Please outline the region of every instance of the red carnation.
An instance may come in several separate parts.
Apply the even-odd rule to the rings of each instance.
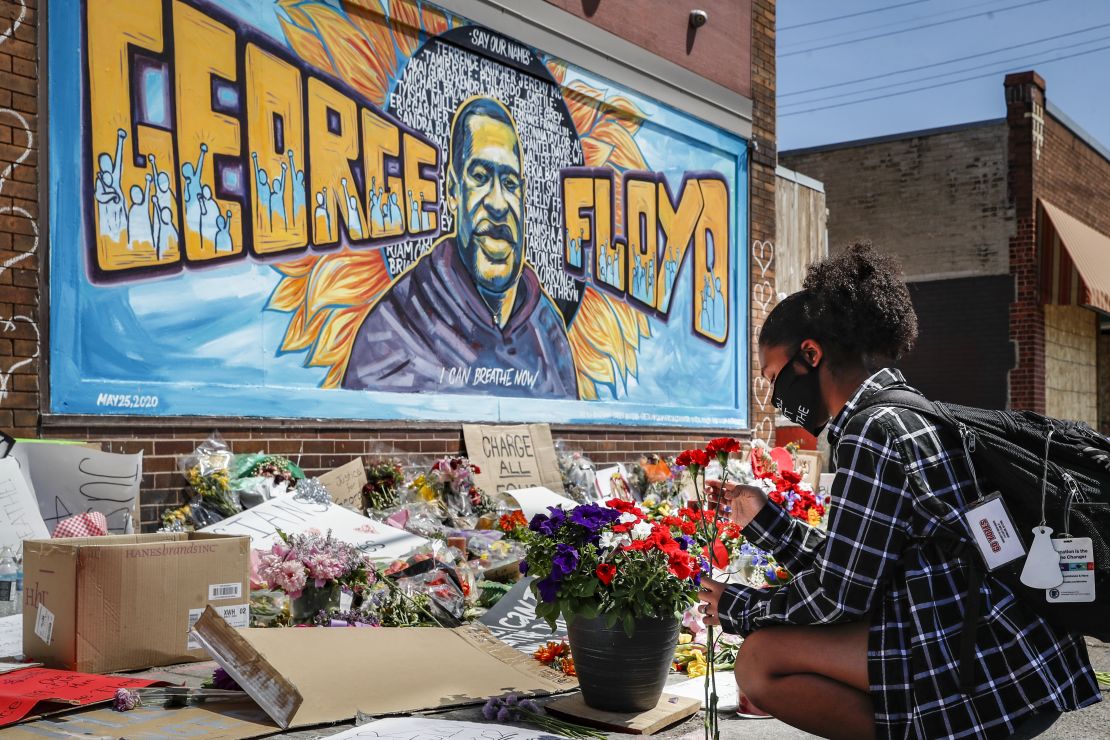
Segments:
[[[735,453],[740,452],[740,444],[735,438],[723,437],[710,441],[705,451],[710,455],[715,455]]]
[[[709,454],[704,450],[697,449],[695,450],[690,450],[691,459],[693,464],[703,468],[708,465],[710,459]]]
[[[599,580],[606,586],[610,585],[615,576],[616,572],[615,566],[609,563],[602,563],[597,566],[596,573]]]
[[[687,449],[678,455],[675,460],[675,464],[684,467],[690,466],[692,462],[691,451]]]
[[[769,493],[768,496],[769,500],[770,500],[776,504],[781,505],[784,503],[785,498],[782,493],[776,490]]]

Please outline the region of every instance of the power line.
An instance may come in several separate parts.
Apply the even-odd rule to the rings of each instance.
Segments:
[[[906,2],[863,11],[796,24],[789,26],[783,26],[778,28],[779,32],[825,23],[881,12],[903,7],[929,2],[932,0],[911,0],[910,2]]]
[[[894,97],[985,78],[991,77],[1020,68],[1012,68],[1005,70],[998,70],[965,78],[885,94],[846,102],[779,114],[779,117],[787,117],[826,110],[834,109]],[[1041,65],[1049,64],[1110,49],[1110,44],[1098,48],[1041,61],[1034,63]]]
[[[896,28],[907,23],[916,23],[957,13],[964,12],[988,6],[996,6],[1009,0],[986,0],[969,4],[965,3],[960,7],[898,20],[854,28],[845,32],[841,32],[820,37],[778,44],[778,50],[785,52],[814,43],[846,38],[861,33],[886,29]],[[999,9],[995,7],[985,12],[995,12]]]
[[[936,67],[991,55],[997,53],[1047,42],[1085,33],[1103,28],[1110,27],[1110,22],[1088,28],[1070,32],[974,54],[933,63],[911,67],[880,74],[794,91],[779,93],[777,97],[782,98],[839,87],[885,78],[897,75]]]
[[[815,51],[823,50],[900,34],[947,24],[979,17],[993,13],[1007,11],[1042,3],[1049,0],[1028,0],[1024,2],[988,11],[984,11],[951,19],[910,27],[904,29],[832,43],[791,52],[779,54],[778,58],[782,58]]]
[[[999,60],[926,77],[922,77],[895,82],[852,91],[848,93],[830,95],[792,103],[787,103],[782,107],[793,107],[809,105],[819,102],[841,98],[845,95],[855,95],[878,91],[931,80],[938,76],[944,77],[972,72],[999,65],[1033,66],[1044,61],[1028,61],[1026,57],[1018,57],[1005,60]],[[1083,45],[1110,40],[1110,36],[1103,36],[1081,42],[1077,45]],[[1054,57],[1046,61],[1051,61],[1059,57]],[[1064,49],[1057,49],[1054,51],[1061,51]]]

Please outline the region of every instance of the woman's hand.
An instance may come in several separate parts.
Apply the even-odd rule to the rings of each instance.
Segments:
[[[720,599],[727,585],[703,576],[698,595],[701,602],[699,609],[703,616],[704,623],[709,626],[720,626],[720,622],[718,608]]]
[[[722,483],[716,480],[706,480],[705,487],[710,510],[720,509],[721,513],[727,515],[731,520],[742,528],[746,527],[759,512],[767,502],[767,497],[763,489],[757,486]]]

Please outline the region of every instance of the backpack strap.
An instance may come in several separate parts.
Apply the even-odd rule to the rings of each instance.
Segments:
[[[974,677],[977,624],[981,611],[981,589],[986,575],[977,560],[977,553],[973,553],[968,560],[968,593],[966,601],[959,648],[959,681],[961,690],[967,695],[974,689],[975,683]],[[853,416],[865,410],[881,406],[887,406],[912,410],[946,427],[955,429],[958,423],[944,407],[931,401],[903,384],[875,392],[853,411]],[[948,552],[958,554],[967,550],[965,537],[960,539]]]

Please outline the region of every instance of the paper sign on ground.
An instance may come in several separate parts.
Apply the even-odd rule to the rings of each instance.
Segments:
[[[18,462],[37,499],[42,518],[50,532],[60,520],[73,515],[97,510],[106,516],[110,534],[124,534],[133,522],[139,521],[138,503],[142,469],[142,453],[130,454],[107,453],[75,445],[17,443],[9,456]]]
[[[419,717],[397,717],[374,721],[331,736],[329,740],[525,740],[550,739],[554,737],[549,733],[528,730],[503,724],[488,724]]]
[[[535,651],[550,641],[560,642],[567,637],[567,625],[561,617],[557,622],[554,633],[545,620],[536,616],[537,601],[529,586],[534,579],[530,578],[523,578],[488,611],[480,620],[501,641],[528,655],[533,655]]]
[[[234,630],[210,608],[195,625],[194,634],[209,653],[281,728],[300,727],[350,720],[360,711],[374,716],[473,704],[510,691],[525,695],[542,695],[576,688],[576,680],[539,664],[532,658],[501,643],[481,625],[468,625],[460,628],[284,629],[253,628]],[[406,666],[438,666],[428,670],[407,670]],[[367,666],[392,667],[375,670]]]
[[[22,540],[48,538],[50,534],[44,522],[35,497],[17,462],[10,458],[2,458],[0,462],[0,547],[9,546],[17,555],[22,552]]]
[[[564,490],[549,425],[543,424],[519,425],[486,425],[464,424],[463,430],[468,458],[482,470],[476,477],[477,485],[488,493],[501,492],[514,489],[543,486],[561,494]]]
[[[20,658],[23,654],[23,614],[15,614],[0,618],[0,659]]]
[[[0,726],[11,724],[23,719],[41,702],[61,703],[80,706],[113,699],[118,688],[139,688],[153,685],[159,682],[149,680],[80,673],[42,668],[28,668],[0,676]]]
[[[548,514],[548,507],[562,507],[568,511],[578,505],[575,501],[543,487],[533,487],[506,492],[520,505],[522,513],[529,521],[538,513]]]
[[[390,560],[407,556],[413,549],[427,543],[426,539],[361,515],[336,504],[320,504],[290,496],[271,500],[202,529],[205,533],[244,535],[250,536],[253,549],[268,549],[279,540],[278,530],[291,534],[314,532],[325,534],[330,530],[334,538],[353,545],[376,560]]]
[[[362,490],[368,481],[364,464],[362,458],[357,458],[318,477],[319,481],[328,491],[334,503],[357,510],[362,510]]]
[[[738,708],[739,700],[739,692],[734,672],[728,671],[717,671],[715,679],[719,711],[733,711]],[[705,677],[699,677],[665,687],[665,693],[683,697],[700,699],[704,708]]]

